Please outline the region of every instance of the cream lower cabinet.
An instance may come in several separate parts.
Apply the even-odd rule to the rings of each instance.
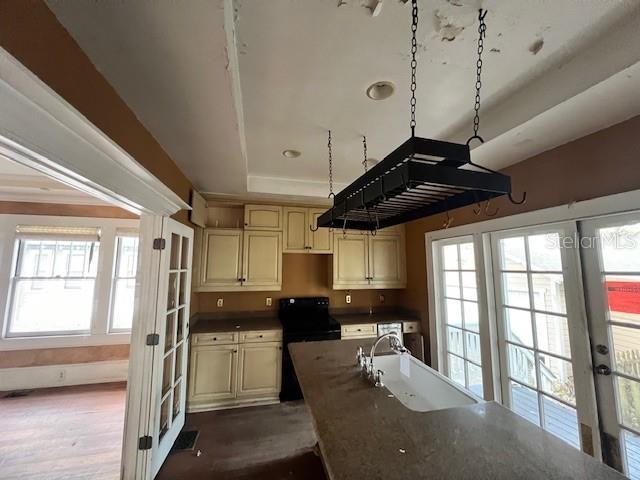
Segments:
[[[239,350],[238,376],[237,393],[238,398],[245,397],[257,398],[262,397],[273,397],[278,395],[280,391],[281,379],[282,344],[278,342],[267,342],[263,343],[251,343],[240,345]]]
[[[394,232],[390,233],[380,233],[376,235],[360,232],[343,233],[339,232],[334,233],[333,278],[333,289],[406,288],[406,271],[405,238],[403,232],[398,233]]]
[[[322,228],[312,231],[311,228],[317,227],[317,219],[327,210],[325,209],[298,207],[284,207],[284,253],[295,253],[330,254],[333,250],[333,236],[329,228]]]
[[[236,399],[237,379],[238,345],[211,345],[209,346],[192,346],[191,355],[188,390],[189,394],[188,402],[191,409],[200,405],[208,405]]]
[[[249,404],[264,404],[277,402],[280,391],[282,362],[282,331],[269,330],[262,332],[242,332],[239,337],[236,332],[222,333],[196,334],[192,336],[190,357],[187,408],[188,412],[195,412],[227,408]]]
[[[230,291],[259,291],[280,290],[282,283],[282,231],[227,229],[218,229],[212,228],[203,230],[199,242],[199,268],[197,272],[198,283],[193,290],[202,292],[213,291],[217,292]]]

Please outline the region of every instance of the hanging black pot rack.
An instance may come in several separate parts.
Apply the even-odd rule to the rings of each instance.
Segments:
[[[319,217],[317,225],[323,227],[374,231],[378,229],[445,212],[457,208],[489,201],[493,198],[505,195],[514,203],[523,203],[526,199],[526,192],[521,201],[515,201],[511,195],[511,177],[476,164],[471,161],[469,143],[473,140],[484,141],[478,134],[483,40],[486,29],[484,19],[487,11],[479,10],[479,33],[474,126],[474,133],[465,145],[415,136],[415,127],[417,47],[416,35],[418,20],[417,0],[412,0],[411,95],[410,105],[411,117],[410,125],[411,137],[394,151],[339,193],[334,195],[334,206]],[[488,202],[483,211],[491,217],[497,213],[488,214]],[[447,228],[453,219],[447,214]]]

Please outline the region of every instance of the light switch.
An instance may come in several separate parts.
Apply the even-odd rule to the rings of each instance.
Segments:
[[[347,304],[350,304],[351,302],[351,294],[347,294],[345,299]]]
[[[380,293],[379,298],[380,303],[384,303],[385,302],[385,298],[383,294],[381,294]]]
[[[266,297],[266,306],[270,307],[271,305],[272,307],[272,297]]]
[[[224,302],[223,298],[218,298],[217,301],[217,307],[223,307]]]

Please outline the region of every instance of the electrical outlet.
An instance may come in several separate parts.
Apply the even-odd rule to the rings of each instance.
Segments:
[[[62,382],[64,381],[66,377],[66,373],[65,370],[59,370],[58,373],[57,377],[58,381]]]
[[[266,297],[266,306],[268,307],[272,306],[272,297]]]
[[[385,298],[383,294],[380,294],[379,297],[379,301],[380,303],[384,303],[385,302]]]
[[[350,304],[351,302],[351,294],[346,294],[345,300],[347,304]]]
[[[223,298],[218,298],[217,301],[217,306],[218,308],[223,307],[224,302]]]

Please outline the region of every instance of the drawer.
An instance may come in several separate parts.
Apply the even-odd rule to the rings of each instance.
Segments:
[[[208,345],[229,344],[233,344],[238,343],[238,332],[218,332],[216,333],[206,333],[196,334],[192,335],[192,345]]]
[[[282,330],[268,330],[266,331],[256,331],[240,332],[240,343],[268,342],[277,341],[282,341]]]
[[[354,325],[342,325],[341,330],[342,337],[372,336],[377,336],[377,324],[356,324]]]
[[[418,332],[420,331],[420,327],[419,322],[415,321],[406,321],[404,322],[403,323],[403,333],[411,333]]]

